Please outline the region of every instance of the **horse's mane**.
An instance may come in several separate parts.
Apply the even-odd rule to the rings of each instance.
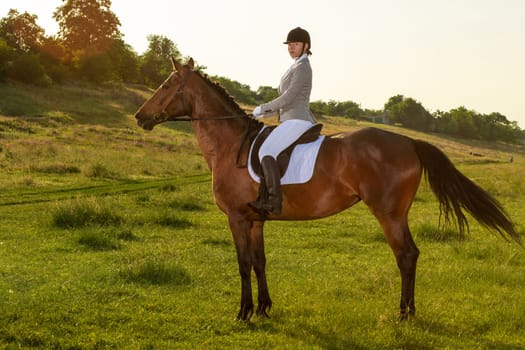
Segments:
[[[244,111],[234,99],[226,90],[224,87],[217,82],[212,81],[208,75],[202,74],[198,71],[193,71],[196,73],[206,82],[208,86],[218,93],[219,95],[223,97],[227,104],[236,112],[243,116],[247,116],[246,112]]]

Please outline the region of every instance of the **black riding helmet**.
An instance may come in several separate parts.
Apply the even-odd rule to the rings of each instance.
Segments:
[[[310,52],[311,46],[311,41],[309,33],[306,30],[299,27],[296,27],[289,32],[286,41],[283,43],[286,44],[293,42],[297,42],[308,43],[309,45],[309,49],[305,52],[309,55],[313,54]]]

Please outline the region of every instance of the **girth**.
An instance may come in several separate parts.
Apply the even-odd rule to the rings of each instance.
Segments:
[[[277,161],[279,168],[281,177],[284,175],[289,165],[292,153],[294,149],[297,145],[316,141],[320,135],[323,125],[324,124],[318,123],[313,126],[300,136],[297,140],[284,150],[277,156]],[[260,160],[258,154],[260,148],[266,139],[277,126],[270,126],[265,128],[258,134],[254,140],[250,159],[249,160],[253,170],[259,177],[263,177],[262,174]]]

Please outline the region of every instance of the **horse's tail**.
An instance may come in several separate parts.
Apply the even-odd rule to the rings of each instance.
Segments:
[[[495,230],[508,241],[508,237],[521,244],[520,236],[517,232],[513,223],[499,202],[489,194],[457,170],[450,160],[441,150],[427,142],[419,140],[414,140],[415,150],[420,160],[427,180],[432,190],[440,202],[440,218],[444,215],[445,223],[450,221],[450,214],[454,214],[461,236],[464,236],[465,229],[469,229],[467,220],[461,208],[468,212],[481,224],[489,229]]]

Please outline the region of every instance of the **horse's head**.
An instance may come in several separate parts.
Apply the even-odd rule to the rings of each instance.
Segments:
[[[152,130],[155,125],[172,120],[177,120],[177,117],[186,116],[190,115],[191,111],[191,106],[185,95],[185,86],[193,70],[194,66],[193,59],[190,58],[186,65],[181,64],[172,57],[173,71],[165,81],[159,86],[155,92],[139,109],[135,115],[138,125],[147,130]]]

